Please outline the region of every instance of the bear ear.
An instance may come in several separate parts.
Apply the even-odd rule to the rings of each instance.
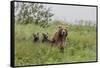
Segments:
[[[67,29],[68,29],[68,26],[64,27]]]
[[[33,33],[33,37],[37,36],[35,35],[37,34]]]
[[[39,32],[37,32],[37,35],[39,35]]]
[[[69,27],[67,26],[65,28],[67,31]]]
[[[63,27],[61,26],[60,24],[58,27],[59,29]]]
[[[32,34],[35,35],[35,33]]]
[[[47,33],[46,33],[47,35],[49,34]]]

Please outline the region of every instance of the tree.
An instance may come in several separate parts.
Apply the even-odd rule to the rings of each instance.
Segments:
[[[48,24],[48,20],[49,21],[53,20],[50,18],[55,14],[51,13],[51,8],[46,8],[43,4],[37,3],[28,3],[20,2],[16,2],[15,5],[15,16],[17,23],[24,24],[33,23],[37,25],[43,26]]]

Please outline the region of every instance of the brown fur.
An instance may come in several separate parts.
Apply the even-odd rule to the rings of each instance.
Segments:
[[[60,26],[57,31],[57,33],[56,31],[53,37],[51,43],[52,41],[52,46],[56,45],[57,46],[60,48],[61,52],[65,51],[64,50],[64,44],[66,40],[66,38],[68,34],[67,28],[64,28]]]

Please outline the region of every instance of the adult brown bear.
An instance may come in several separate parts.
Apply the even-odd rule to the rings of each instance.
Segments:
[[[64,53],[64,45],[67,45],[65,44],[66,42],[66,38],[68,35],[68,29],[67,31],[68,27],[64,28],[66,27],[60,26],[59,26],[57,31],[55,32],[53,37],[51,41],[52,42],[52,46],[54,46],[54,45],[59,47],[62,53],[63,51]]]

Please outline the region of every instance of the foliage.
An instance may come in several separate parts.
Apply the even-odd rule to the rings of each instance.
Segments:
[[[43,26],[49,23],[47,22],[50,21],[52,16],[55,14],[51,13],[51,8],[46,8],[43,4],[35,3],[29,3],[19,2],[21,3],[18,2],[16,3],[15,4],[15,14],[16,22],[21,24],[25,24],[32,23],[45,27]]]
[[[37,26],[33,24],[29,24],[25,25],[15,24],[15,65],[19,66],[26,65],[30,65],[45,64],[49,64],[64,63],[81,62],[96,61],[96,28],[93,26],[89,27],[91,26],[81,26],[80,28],[80,25],[69,25],[68,39],[67,42],[66,40],[67,44],[65,48],[64,53],[60,53],[59,49],[56,47],[51,47],[50,44],[46,43],[40,43],[42,42],[34,43],[33,44],[32,38],[32,34],[37,32],[41,33],[46,32],[48,32],[49,36],[49,38],[51,38],[56,30],[57,23],[55,24],[53,24],[49,23],[50,27],[44,28],[39,27],[41,26]],[[61,23],[57,24],[60,25],[60,24]]]

